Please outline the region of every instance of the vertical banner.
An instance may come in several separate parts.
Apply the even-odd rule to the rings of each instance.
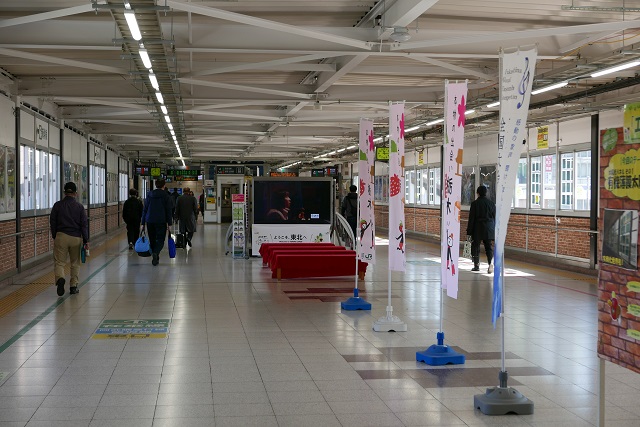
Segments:
[[[358,251],[359,259],[370,264],[375,264],[375,228],[374,205],[375,151],[373,129],[373,120],[361,119],[360,121],[358,170],[359,180],[359,195],[358,199],[359,207],[359,225],[360,239]]]
[[[461,185],[463,150],[467,87],[467,82],[452,84],[445,82],[444,151],[443,167],[444,179],[442,190],[443,215],[441,249],[441,269],[442,287],[447,290],[447,296],[457,299],[458,287],[458,270],[460,231]]]
[[[404,194],[404,102],[390,105],[389,128],[390,148],[389,171],[389,269],[392,271],[405,271],[405,229],[404,207],[405,203]]]
[[[549,147],[549,138],[548,140],[549,132],[549,127],[547,126],[537,127],[537,149],[548,149]]]
[[[495,253],[494,288],[492,318],[494,327],[501,313],[503,286],[502,276],[504,245],[514,191],[519,159],[527,137],[527,130],[526,126],[537,53],[536,49],[525,51],[518,51],[507,54],[501,53],[500,86],[500,117],[498,139],[498,169],[496,193]]]

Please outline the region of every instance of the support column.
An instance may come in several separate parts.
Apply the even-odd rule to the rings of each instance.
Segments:
[[[591,184],[590,189],[590,233],[589,240],[590,244],[589,259],[590,268],[595,268],[597,261],[597,247],[598,237],[597,233],[598,211],[599,166],[599,139],[600,135],[599,120],[599,114],[595,114],[591,116],[591,163],[590,180]]]

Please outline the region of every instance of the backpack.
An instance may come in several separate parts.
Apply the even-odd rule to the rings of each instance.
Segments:
[[[345,204],[344,210],[344,214],[345,218],[352,217],[356,217],[357,213],[357,198],[351,198],[347,196],[346,195],[344,206]]]

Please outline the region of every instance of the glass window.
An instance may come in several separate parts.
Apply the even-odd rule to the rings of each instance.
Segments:
[[[516,184],[514,196],[514,202],[513,206],[516,208],[526,208],[527,196],[527,158],[519,158],[518,169],[516,180]]]
[[[0,213],[4,213],[7,212],[7,208],[6,195],[7,195],[6,188],[7,183],[6,176],[5,171],[6,173],[6,148],[0,145]]]
[[[543,168],[542,199],[542,209],[556,209],[556,195],[557,165],[556,154],[543,156]]]
[[[416,193],[416,170],[406,171],[405,180],[405,199],[406,203],[412,204],[416,203],[415,199]]]
[[[128,175],[123,173],[119,173],[120,178],[120,182],[119,200],[121,201],[125,201],[128,197]]]
[[[486,165],[484,166],[480,166],[480,180],[479,185],[484,185],[487,189],[487,197],[495,203],[496,201],[496,190],[497,172],[496,165]]]
[[[574,172],[574,153],[564,153],[561,155],[560,198],[560,209],[567,210],[573,209],[573,188],[574,178],[573,180]]]
[[[531,160],[531,208],[540,208],[541,206],[541,157],[532,157]]]
[[[473,202],[475,198],[476,187],[475,182],[475,167],[472,166],[462,167],[461,188],[462,193],[461,196],[461,204],[465,206],[469,206]]]
[[[36,172],[35,189],[35,209],[45,209],[49,208],[48,198],[49,194],[48,188],[50,184],[49,181],[49,160],[47,152],[40,150],[36,150],[36,163],[35,168]]]
[[[50,153],[49,158],[49,182],[50,182],[48,191],[49,193],[49,207],[51,208],[56,201],[60,200],[60,190],[61,186],[59,182],[60,166],[60,157],[58,154]]]
[[[7,160],[6,167],[7,167],[8,189],[7,208],[7,212],[15,212],[16,208],[16,152],[14,148],[7,148],[7,157],[6,155]]]
[[[35,150],[34,148],[22,145],[21,147],[22,151],[22,159],[20,167],[20,180],[21,192],[20,209],[24,211],[27,210],[33,210],[35,206],[35,187],[34,183],[35,179]]]
[[[429,180],[428,178],[429,186],[429,205],[440,205],[441,201],[441,168],[437,167],[429,168]]]
[[[418,192],[418,203],[422,205],[427,205],[429,201],[429,175],[427,169],[421,169],[416,172],[418,173],[417,177],[417,181],[419,185]]]
[[[575,210],[590,210],[591,194],[591,151],[581,151],[575,153]]]

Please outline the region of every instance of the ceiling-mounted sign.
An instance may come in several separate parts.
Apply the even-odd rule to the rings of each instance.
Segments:
[[[549,148],[549,127],[547,126],[537,127],[537,149],[545,149]]]
[[[169,176],[182,177],[193,177],[197,178],[201,173],[202,172],[198,169],[167,169],[167,175]]]
[[[240,175],[244,175],[245,173],[245,167],[243,166],[216,166],[216,174],[224,174],[228,175],[231,174]]]
[[[311,172],[311,176],[314,177],[324,177],[325,175],[325,170],[323,169],[312,169]]]
[[[389,148],[387,147],[377,147],[376,150],[376,160],[388,161],[389,159]]]
[[[150,175],[153,177],[157,177],[161,176],[161,168],[159,167],[151,167],[150,170]]]

